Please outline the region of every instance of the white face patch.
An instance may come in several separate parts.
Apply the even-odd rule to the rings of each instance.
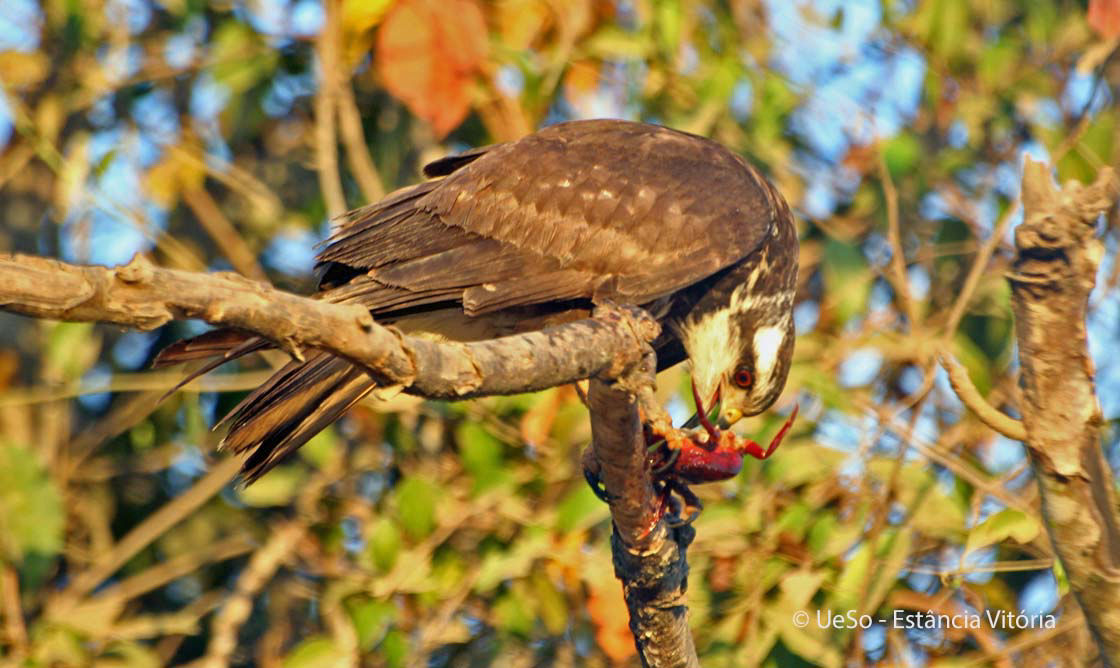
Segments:
[[[749,342],[741,340],[740,327],[733,321],[752,311],[788,311],[794,296],[792,291],[759,295],[752,292],[758,280],[758,273],[734,290],[729,301],[729,307],[709,312],[700,317],[689,318],[680,324],[679,333],[691,363],[693,377],[702,400],[709,402],[726,374],[730,374],[739,361],[739,355]],[[749,343],[755,357],[755,385],[750,394],[755,397],[767,394],[774,379],[779,357],[788,332],[789,317],[788,312],[776,323],[757,329]]]
[[[697,320],[690,319],[681,326],[681,337],[691,362],[693,377],[703,401],[710,401],[720,383],[722,374],[735,363],[739,346],[737,328],[733,332],[730,321],[731,313],[729,309],[722,309],[709,313]]]
[[[756,329],[753,340],[753,349],[755,357],[756,373],[759,387],[768,387],[772,381],[773,373],[777,363],[779,352],[786,337],[787,329],[783,326],[769,326]]]

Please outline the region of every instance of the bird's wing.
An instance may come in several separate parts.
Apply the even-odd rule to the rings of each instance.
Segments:
[[[514,142],[484,148],[438,162],[427,171],[448,176],[401,190],[375,205],[351,213],[320,256],[329,276],[341,266],[360,284],[347,289],[376,312],[441,301],[462,301],[469,314],[564,299],[602,297],[639,304],[681,289],[738,262],[760,246],[788,210],[764,178],[740,158],[711,140],[659,127],[621,121],[583,121],[556,125]],[[343,282],[327,281],[326,288]]]

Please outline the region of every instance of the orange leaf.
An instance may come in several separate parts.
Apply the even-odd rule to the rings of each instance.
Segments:
[[[591,94],[598,88],[600,79],[600,64],[596,61],[586,60],[572,62],[565,74],[565,87],[570,95],[583,96]]]
[[[1090,27],[1106,39],[1114,39],[1120,37],[1120,0],[1090,0],[1088,11],[1088,22]]]
[[[484,17],[475,0],[404,0],[393,7],[380,28],[376,50],[377,68],[387,90],[403,102],[415,115],[428,121],[439,138],[443,137],[462,122],[470,108],[469,88],[472,77],[486,58],[488,47],[488,34]]]
[[[609,583],[590,583],[590,593],[587,604],[589,614],[597,629],[596,636],[597,643],[606,655],[614,662],[621,662],[636,654],[633,637],[629,628],[629,613],[622,594],[620,582],[612,578]]]

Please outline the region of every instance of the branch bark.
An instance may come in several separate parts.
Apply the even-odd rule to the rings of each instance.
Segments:
[[[647,345],[647,356],[617,381],[592,378],[588,395],[593,441],[590,454],[609,496],[613,526],[611,545],[615,574],[621,581],[630,618],[630,627],[643,666],[678,666],[699,667],[699,663],[689,628],[686,600],[688,567],[686,551],[695,534],[690,524],[671,528],[657,516],[659,503],[654,490],[639,409],[652,395],[656,359]]]
[[[573,322],[538,331],[472,343],[440,342],[405,336],[395,329],[378,325],[364,307],[298,296],[231,273],[204,274],[154,266],[140,255],[122,267],[81,266],[26,255],[0,255],[0,309],[40,318],[73,321],[96,321],[149,330],[176,319],[198,318],[214,325],[238,328],[261,335],[299,359],[309,347],[326,350],[365,368],[383,387],[401,386],[408,392],[434,399],[454,399],[535,391],[580,380],[597,374],[616,375],[641,359],[644,344],[656,337],[657,325],[648,315],[608,307],[601,312],[615,314]]]
[[[1100,447],[1101,413],[1094,389],[1092,364],[1087,351],[1086,315],[1104,245],[1095,233],[1098,216],[1115,205],[1120,185],[1110,167],[1102,170],[1096,183],[1087,187],[1075,182],[1056,189],[1047,166],[1027,159],[1023,180],[1024,221],[1015,232],[1017,255],[1009,278],[1022,371],[1023,415],[1029,456],[1040,488],[1043,511],[1047,527],[1106,665],[1120,665],[1120,542],[1120,517],[1111,473]]]
[[[447,399],[529,392],[592,377],[589,399],[594,440],[591,455],[612,498],[612,553],[617,576],[622,580],[636,644],[645,666],[699,666],[687,622],[687,548],[695,533],[689,526],[671,528],[659,519],[659,506],[647,457],[639,404],[647,419],[667,420],[653,399],[656,359],[650,344],[658,335],[661,327],[643,310],[603,304],[590,318],[528,333],[472,343],[440,342],[405,336],[396,330],[376,324],[365,307],[293,295],[232,273],[203,274],[154,266],[140,255],[122,267],[80,266],[32,256],[0,255],[0,309],[35,317],[74,321],[97,321],[150,330],[175,319],[198,318],[215,325],[239,328],[265,337],[298,358],[309,348],[326,350],[362,366],[384,386],[401,385],[405,391],[431,398]],[[103,575],[87,575],[88,584],[95,584]]]

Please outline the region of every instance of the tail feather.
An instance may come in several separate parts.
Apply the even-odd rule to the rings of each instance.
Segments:
[[[251,483],[340,417],[375,387],[375,382],[366,373],[347,362],[324,353],[317,353],[304,362],[292,361],[242,401],[223,421],[229,421],[230,428],[221,445],[238,453],[250,452],[241,470],[246,483]]]
[[[292,361],[275,373],[262,385],[248,395],[214,427],[228,423],[229,429],[220,446],[240,454],[249,452],[240,472],[247,484],[253,482],[343,414],[375,387],[375,382],[362,370],[341,359],[317,351],[304,362]],[[212,360],[187,376],[165,395],[169,395],[194,379],[225,363],[256,351],[273,347],[266,339],[235,330],[217,330],[175,343],[159,353],[152,365],[158,367],[202,359]]]
[[[217,330],[174,343],[158,353],[152,364],[153,368],[159,368],[193,360],[214,358],[201,367],[191,372],[160,397],[160,402],[195,379],[224,364],[254,352],[272,347],[271,343],[260,337],[233,330]]]
[[[240,356],[270,346],[267,341],[257,336],[236,329],[217,329],[197,336],[172,343],[158,353],[152,364],[153,368],[160,368],[184,362],[221,356],[226,361],[234,359],[233,355]],[[241,349],[249,345],[260,346],[237,353]]]

